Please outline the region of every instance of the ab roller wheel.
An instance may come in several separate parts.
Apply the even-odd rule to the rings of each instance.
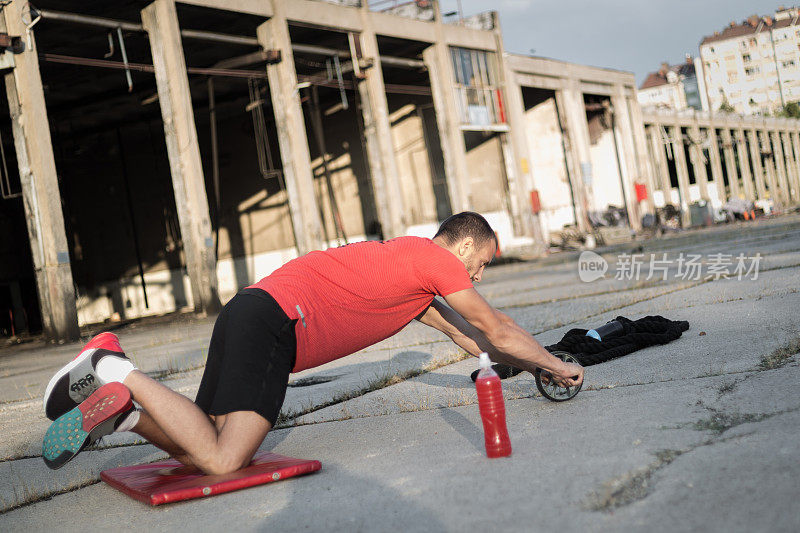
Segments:
[[[559,402],[569,400],[575,397],[580,390],[582,385],[567,387],[563,387],[556,385],[549,372],[538,368],[534,373],[535,381],[538,390],[544,397],[552,401]],[[579,364],[576,358],[568,352],[560,351],[553,351],[551,354],[565,362]]]

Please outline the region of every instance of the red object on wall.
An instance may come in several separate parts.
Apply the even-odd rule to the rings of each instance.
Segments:
[[[541,210],[540,198],[539,195],[538,190],[532,190],[530,194],[532,211],[534,214],[538,214]]]
[[[646,185],[642,183],[636,183],[635,185],[636,197],[638,202],[644,201],[648,198]]]
[[[496,89],[496,93],[497,101],[499,116],[500,123],[506,124],[506,118],[504,108],[502,93],[500,89]]]
[[[155,463],[116,468],[101,472],[102,480],[131,497],[148,504],[155,505],[214,495],[272,482],[317,471],[321,469],[321,462],[314,460],[297,459],[263,451],[257,453],[250,465],[230,474],[220,475],[205,475],[196,469],[187,467],[172,459]]]

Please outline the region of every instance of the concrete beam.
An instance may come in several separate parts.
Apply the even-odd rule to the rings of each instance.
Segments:
[[[489,31],[472,29],[461,25],[449,24],[441,24],[442,38],[447,45],[459,47],[492,51],[496,51],[497,45],[493,32]]]
[[[78,340],[79,333],[76,299],[57,176],[35,40],[31,32],[29,39],[33,45],[20,54],[14,55],[15,67],[4,76],[22,190],[24,209],[30,244],[44,332],[47,339],[61,342]],[[26,35],[26,27],[23,21],[23,3],[14,2],[4,6],[0,20],[2,31],[12,35]]]
[[[661,122],[673,124],[678,124],[682,127],[689,127],[695,122],[701,127],[711,127],[722,128],[727,127],[733,129],[740,127],[746,129],[765,129],[798,130],[800,126],[800,120],[757,117],[721,114],[713,114],[693,110],[687,111],[654,110],[650,109],[643,113],[644,123],[654,123]]]
[[[216,259],[201,159],[194,119],[192,103],[175,4],[173,0],[156,0],[141,11],[143,26],[148,33],[165,133],[165,137],[186,265],[190,280],[195,310],[211,313],[217,311],[220,306],[217,290]]]
[[[616,90],[614,86],[606,83],[602,83],[580,80],[580,91],[584,94],[601,95],[610,97],[615,94],[619,94],[620,92]],[[622,94],[623,98],[624,94]]]
[[[602,68],[583,65],[541,57],[533,57],[509,53],[508,58],[510,69],[517,73],[552,77],[561,79],[589,83],[597,83],[610,86],[620,84],[628,88],[635,89],[635,78],[633,73],[611,69]]]
[[[257,32],[258,39],[264,49],[280,49],[282,60],[278,63],[267,65],[267,73],[276,124],[277,133],[292,225],[298,252],[301,255],[325,246],[322,229],[322,223],[315,193],[306,128],[297,85],[297,77],[283,1],[273,3],[274,15],[271,19],[258,27]]]
[[[268,1],[260,0],[179,0],[178,3],[197,6],[217,9],[260,16],[267,18],[272,17],[272,8]]]
[[[449,49],[447,45],[440,41],[425,50],[423,56],[429,75],[440,140],[441,140],[445,171],[452,212],[457,213],[470,209],[470,188],[469,175],[466,163],[466,148],[463,133],[460,129],[460,119],[458,115],[453,88],[454,82]]]
[[[558,90],[564,88],[567,83],[565,79],[551,76],[547,76],[517,72],[512,71],[517,84],[521,86],[535,88],[551,90]]]
[[[353,31],[358,32],[362,30],[361,10],[357,7],[333,4],[317,0],[272,0],[274,13],[281,12],[289,22],[295,21],[325,27],[329,27],[338,31]]]
[[[380,36],[393,37],[417,41],[425,43],[432,43],[436,40],[435,33],[434,22],[419,21],[394,15],[387,13],[371,12],[370,16],[375,33]]]
[[[358,82],[358,89],[363,102],[369,102],[369,110],[363,109],[363,115],[370,167],[379,167],[384,183],[385,198],[376,198],[379,205],[383,204],[384,215],[378,212],[385,238],[404,235],[406,226],[404,215],[405,211],[398,167],[395,152],[380,56],[376,36],[373,30],[367,5],[361,11],[363,31],[359,36],[362,50],[364,57],[372,59],[373,66],[365,72],[366,78]],[[370,135],[367,134],[370,121],[372,125]],[[369,147],[370,143],[375,144],[374,148]]]

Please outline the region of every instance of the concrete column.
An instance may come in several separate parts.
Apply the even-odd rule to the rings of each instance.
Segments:
[[[165,137],[186,265],[190,280],[195,311],[216,312],[220,306],[217,290],[216,260],[203,172],[193,113],[192,103],[175,4],[174,0],[156,0],[141,11],[143,26],[148,33],[165,133]]]
[[[538,216],[531,213],[529,192],[533,189],[530,175],[527,138],[525,131],[524,109],[521,90],[506,58],[501,25],[497,13],[493,11],[492,16],[494,27],[493,32],[495,37],[497,69],[505,113],[510,131],[501,135],[500,139],[503,155],[509,192],[509,203],[514,232],[518,235],[529,235],[544,247],[545,243]],[[524,158],[525,165],[520,164]]]
[[[787,174],[787,164],[779,132],[774,130],[768,133],[772,144],[773,156],[773,160],[776,166],[777,174],[775,198],[779,200],[783,206],[789,205],[789,188]]]
[[[298,253],[302,254],[325,247],[320,214],[315,193],[306,128],[297,85],[297,78],[286,17],[284,1],[274,1],[273,6],[273,17],[257,28],[258,41],[265,50],[280,50],[281,61],[267,65],[267,72],[287,193],[290,214]]]
[[[729,184],[729,198],[738,198],[741,193],[739,185],[739,175],[737,168],[734,151],[733,139],[731,135],[731,131],[727,127],[722,129],[722,136],[724,160],[725,168],[727,172]]]
[[[591,228],[586,217],[586,203],[584,195],[583,182],[581,175],[580,156],[577,150],[576,145],[571,138],[569,125],[566,119],[566,108],[563,90],[559,90],[555,92],[554,99],[557,111],[557,118],[559,122],[559,126],[562,136],[565,164],[570,185],[576,216],[576,223],[579,229],[586,231]]]
[[[639,179],[646,184],[648,191],[648,200],[641,206],[645,212],[654,213],[655,209],[652,193],[656,188],[655,168],[651,163],[648,153],[648,148],[641,108],[638,101],[635,96],[628,94],[626,97],[626,102],[630,117]]]
[[[405,234],[404,208],[399,173],[395,153],[380,57],[376,36],[373,30],[366,2],[362,9],[362,18],[363,30],[359,37],[364,58],[372,59],[372,67],[364,71],[365,79],[358,81],[358,89],[361,102],[368,156],[378,207],[378,213],[385,239]]]
[[[673,155],[676,167],[679,186],[679,192],[682,221],[683,225],[687,227],[690,223],[689,202],[689,179],[688,168],[684,150],[684,143],[680,125],[669,126],[670,136],[672,143]]]
[[[671,185],[668,164],[660,128],[660,125],[655,124],[648,126],[648,132],[653,160],[653,166],[655,169],[655,182],[657,187],[664,195],[665,201],[669,204]]]
[[[44,333],[48,339],[61,342],[79,339],[79,332],[75,292],[53,151],[35,41],[32,32],[29,39],[33,46],[14,56],[15,67],[4,76],[21,184],[25,217],[30,242]],[[0,20],[2,31],[12,35],[27,36],[22,14],[25,3],[13,2],[4,6]]]
[[[427,68],[431,85],[432,95],[442,149],[446,176],[452,212],[456,213],[470,209],[471,189],[466,161],[466,149],[463,132],[460,128],[461,122],[456,106],[454,88],[454,76],[449,48],[444,41],[438,38],[436,43],[424,50],[423,59]]]
[[[716,134],[716,129],[711,124],[708,129],[709,147],[709,157],[713,181],[716,189],[718,199],[723,205],[727,200],[727,193],[725,189],[723,172],[722,167],[722,162],[719,149],[719,140]]]
[[[704,160],[704,156],[702,148],[700,129],[696,121],[688,130],[692,142],[689,146],[689,152],[695,176],[696,182],[699,188],[701,198],[707,201],[709,200],[708,189],[708,178]]]
[[[755,129],[750,129],[747,133],[750,146],[750,153],[753,166],[753,179],[755,183],[755,194],[757,199],[766,199],[765,176],[765,172],[761,160],[761,141]]]
[[[789,134],[796,159],[794,162],[795,172],[796,178],[792,186],[794,192],[793,195],[795,202],[800,202],[800,134],[796,131],[791,131]]]
[[[637,231],[641,229],[641,214],[635,191],[635,183],[640,178],[636,159],[631,120],[624,92],[624,88],[620,85],[615,85],[611,98],[611,104],[613,109],[615,129],[612,133],[617,136],[621,162],[622,184],[625,195],[628,217],[631,228]]]
[[[744,195],[745,199],[752,201],[756,201],[756,195],[753,176],[755,171],[750,165],[748,158],[748,151],[747,138],[744,129],[740,128],[735,131],[737,146],[737,151],[742,178]]]
[[[775,202],[780,203],[780,198],[778,194],[778,190],[776,174],[775,155],[771,145],[768,131],[764,130],[760,130],[756,133],[760,143],[762,153],[772,153],[770,157],[766,158],[763,164],[766,184],[770,191],[766,192],[764,198],[768,197]]]
[[[544,233],[539,215],[532,213],[532,208],[530,204],[530,193],[536,189],[530,165],[529,145],[526,130],[523,96],[521,88],[514,75],[507,67],[507,63],[503,57],[503,63],[506,70],[506,84],[505,88],[506,100],[505,110],[511,127],[509,135],[515,156],[515,170],[518,176],[515,194],[519,205],[519,223],[524,234],[531,236],[540,244],[546,245]]]
[[[588,214],[591,204],[592,166],[591,162],[589,133],[585,105],[577,80],[570,80],[566,87],[555,92],[557,107],[564,123],[563,128],[568,140],[568,148],[573,162],[573,168],[577,171],[573,174],[573,194],[577,202],[576,210],[578,214],[578,226],[580,230],[586,232],[591,230]]]
[[[797,178],[797,170],[790,139],[790,135],[788,131],[778,131],[777,133],[784,157],[783,159],[786,172],[786,180],[784,192],[784,197],[786,201],[787,205],[794,203],[794,184]]]
[[[791,131],[782,131],[780,135],[786,162],[787,172],[787,196],[789,203],[797,203],[797,191],[796,184],[798,181],[798,171],[796,159],[791,142]]]

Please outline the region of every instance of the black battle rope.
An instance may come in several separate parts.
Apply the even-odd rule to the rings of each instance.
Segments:
[[[589,366],[605,362],[620,357],[649,346],[665,344],[679,338],[683,332],[689,329],[689,323],[685,321],[673,321],[660,316],[647,316],[634,321],[618,315],[615,319],[623,325],[623,332],[616,336],[600,341],[592,337],[586,336],[588,330],[577,328],[569,330],[559,342],[545,347],[549,351],[566,351],[573,355],[582,366]],[[505,364],[496,364],[492,366],[502,380],[517,375],[524,370]],[[471,377],[474,382],[479,371],[474,371]]]

